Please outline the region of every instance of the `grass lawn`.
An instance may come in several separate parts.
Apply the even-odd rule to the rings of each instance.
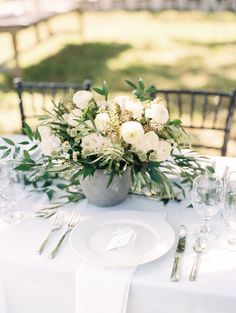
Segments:
[[[84,30],[83,37],[79,36],[79,24],[76,15],[71,14],[64,17],[56,18],[52,21],[51,26],[56,35],[46,40],[46,29],[43,24],[40,29],[41,35],[45,40],[36,45],[33,29],[21,31],[18,37],[21,51],[20,58],[24,80],[78,82],[89,77],[95,85],[100,85],[104,79],[111,85],[111,89],[116,93],[127,91],[127,87],[123,81],[127,78],[133,80],[139,77],[150,83],[154,83],[161,88],[185,88],[219,90],[229,91],[236,88],[236,15],[228,12],[223,13],[185,12],[168,11],[159,13],[143,12],[87,12],[84,17]],[[19,117],[16,107],[16,96],[9,91],[12,75],[3,71],[0,75],[0,133],[18,132],[20,126]],[[11,41],[8,34],[0,34],[0,42],[4,42],[4,49],[0,49],[0,64],[4,63],[7,68],[13,66]],[[7,117],[10,123],[5,123]]]

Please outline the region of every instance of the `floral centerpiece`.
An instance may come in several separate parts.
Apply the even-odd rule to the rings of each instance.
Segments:
[[[158,97],[158,91],[154,86],[146,87],[140,79],[137,84],[127,81],[132,90],[131,96],[117,96],[109,99],[109,88],[105,82],[101,88],[94,88],[93,92],[87,91],[68,92],[59,103],[54,103],[53,111],[40,118],[41,122],[35,134],[26,124],[25,131],[33,145],[28,150],[24,149],[23,157],[16,169],[26,172],[26,182],[36,185],[38,180],[49,179],[59,173],[65,178],[69,179],[70,185],[77,185],[82,182],[89,177],[93,177],[99,169],[107,177],[105,188],[109,189],[116,178],[121,177],[129,171],[131,179],[131,185],[126,188],[126,193],[130,191],[137,194],[144,194],[166,200],[176,198],[184,191],[183,185],[188,184],[190,187],[194,177],[205,170],[199,165],[199,159],[192,153],[183,154],[181,149],[190,147],[190,138],[182,126],[180,120],[170,120],[168,111],[162,99]],[[38,160],[33,160],[30,152],[40,145],[42,154]],[[15,149],[14,153],[18,156],[23,144],[17,146],[10,143],[11,148]],[[48,192],[55,192],[50,183],[43,188]]]

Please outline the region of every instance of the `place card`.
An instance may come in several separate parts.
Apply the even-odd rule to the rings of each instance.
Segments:
[[[118,229],[112,233],[112,237],[105,250],[108,251],[125,247],[130,246],[130,248],[133,248],[137,235],[131,227],[127,226],[118,226],[116,228]]]

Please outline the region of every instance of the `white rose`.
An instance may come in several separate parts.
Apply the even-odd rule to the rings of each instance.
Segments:
[[[106,127],[110,121],[110,118],[108,113],[98,113],[94,121],[97,129],[100,131],[104,131]]]
[[[85,149],[90,152],[94,152],[98,150],[100,150],[104,148],[110,144],[110,139],[102,136],[102,135],[94,133],[92,133],[82,138],[81,147]]]
[[[46,155],[50,155],[54,152],[56,152],[60,150],[61,148],[61,142],[59,138],[54,135],[52,135],[47,138],[43,139],[41,143],[41,149],[43,154]]]
[[[83,90],[76,92],[73,97],[73,101],[76,106],[81,109],[85,109],[89,102],[92,100],[93,96],[92,92]]]
[[[38,129],[40,136],[42,140],[45,139],[46,139],[51,136],[52,132],[51,128],[48,126],[38,126]]]
[[[162,140],[159,143],[159,145],[157,149],[156,150],[156,161],[161,162],[167,160],[170,156],[172,150],[172,146],[171,145],[168,141]]]
[[[169,118],[169,114],[167,109],[163,106],[157,103],[152,103],[150,108],[147,108],[145,111],[145,117],[153,119],[154,121],[158,123],[163,124],[167,123],[167,122]]]
[[[135,119],[141,119],[142,117],[143,111],[144,113],[144,108],[141,102],[139,101],[133,102],[135,101],[126,101],[125,105],[125,109],[131,112],[132,112],[132,117]]]
[[[113,102],[119,105],[122,111],[125,110],[126,106],[126,103],[131,99],[127,96],[116,96],[113,100]]]
[[[68,121],[67,121],[69,125],[74,127],[77,126],[78,122],[79,121],[77,121],[80,116],[82,115],[82,111],[79,109],[75,109],[71,111],[72,112],[68,114]]]
[[[146,133],[141,141],[135,147],[137,150],[142,152],[146,154],[147,153],[152,150],[157,150],[159,145],[159,138],[157,134],[154,131],[150,131]]]
[[[123,123],[121,126],[121,135],[125,142],[129,143],[130,144],[136,145],[143,140],[144,132],[144,130],[141,124],[141,123],[134,121],[130,121]]]

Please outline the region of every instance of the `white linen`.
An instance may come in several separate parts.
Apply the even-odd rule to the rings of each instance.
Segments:
[[[175,247],[166,255],[151,263],[139,266],[133,277],[127,305],[127,313],[174,313],[235,313],[236,301],[235,289],[236,273],[236,252],[227,251],[223,244],[223,236],[218,239],[207,254],[202,257],[199,276],[196,282],[190,282],[188,279],[194,255],[192,248],[193,238],[192,234],[195,228],[203,221],[188,207],[189,201],[184,201],[180,203],[171,202],[165,207],[159,202],[132,197],[113,209],[128,208],[132,210],[139,210],[153,212],[164,209],[167,213],[167,222],[177,231],[180,224],[185,224],[189,232],[181,281],[173,284],[169,279],[175,251]],[[42,256],[36,256],[35,251],[51,225],[51,220],[31,219],[22,224],[16,225],[10,225],[0,222],[0,313],[76,313],[77,294],[75,290],[76,280],[76,272],[84,267],[83,260],[76,254],[66,241],[53,261],[46,258],[58,238],[59,233],[53,237]],[[46,199],[41,195],[36,195],[21,205],[33,211],[46,204]],[[216,168],[218,174],[222,174],[227,164],[236,170],[236,160],[232,158],[216,158]],[[89,205],[84,199],[79,205],[84,211],[83,219],[88,218],[106,210]],[[223,229],[221,234],[226,235],[227,228],[218,215],[211,221]],[[105,275],[100,272],[102,278],[98,278],[96,283],[99,289]],[[65,207],[65,209],[77,208],[79,204],[72,204],[71,208]],[[93,268],[94,280],[99,274]],[[107,291],[106,300],[112,295]],[[98,313],[97,307],[95,311],[85,313]],[[109,313],[114,313],[114,309]],[[132,275],[126,277],[131,278]]]
[[[199,278],[195,283],[188,281],[191,262],[195,254],[191,247],[193,238],[191,234],[201,221],[192,210],[186,208],[187,202],[182,203],[171,203],[165,208],[168,212],[167,221],[177,230],[180,223],[186,224],[190,233],[187,243],[187,249],[184,259],[184,266],[181,281],[176,284],[170,282],[169,278],[174,256],[174,248],[165,256],[151,263],[139,267],[132,279],[132,284],[129,295],[127,313],[154,313],[158,312],[167,313],[200,313],[235,313],[236,301],[235,292],[236,270],[236,254],[225,250],[217,244],[209,253],[204,256],[205,260],[201,262]],[[9,234],[11,234],[11,245],[6,247],[6,251],[0,250],[0,277],[6,299],[6,313],[76,313],[75,273],[83,261],[66,242],[63,246],[54,260],[48,260],[47,256],[57,239],[57,235],[52,239],[42,257],[35,256],[34,251],[48,230],[51,221],[36,219],[14,227],[14,235],[8,228],[8,233],[0,235],[0,247],[6,242]],[[163,206],[153,201],[142,200],[142,206],[152,204],[154,209]],[[134,199],[127,199],[128,205],[139,203]],[[81,204],[87,207],[88,203],[85,199]],[[91,207],[88,216],[94,211],[95,207]],[[102,280],[98,279],[97,284],[101,286]],[[109,299],[110,293],[108,292],[105,298]],[[213,220],[218,223],[219,216]]]
[[[137,266],[122,268],[113,268],[98,266],[86,261],[83,265],[79,266],[76,272],[76,286],[75,290],[76,306],[76,313],[122,313],[126,313],[127,304],[131,280],[136,270]]]

